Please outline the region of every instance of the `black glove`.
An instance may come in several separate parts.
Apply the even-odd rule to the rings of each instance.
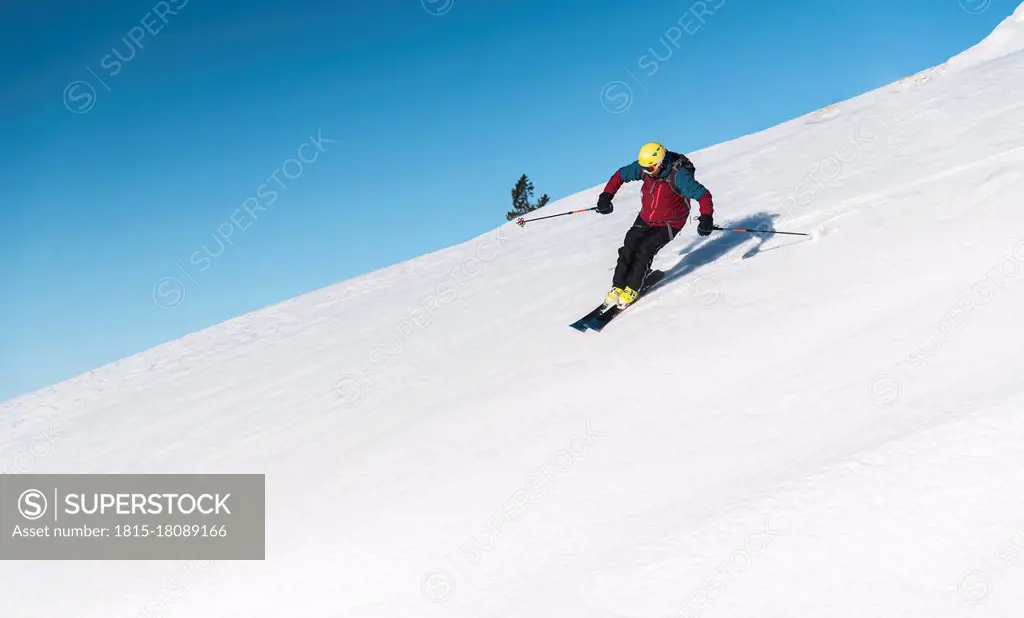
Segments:
[[[697,231],[699,236],[709,236],[714,229],[713,215],[700,215]]]
[[[613,212],[612,194],[607,192],[602,192],[599,197],[597,203],[596,211],[601,214],[609,214]]]

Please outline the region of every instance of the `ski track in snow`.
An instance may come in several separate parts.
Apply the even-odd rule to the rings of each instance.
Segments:
[[[0,406],[0,468],[9,473],[259,472],[268,474],[266,562],[10,562],[0,565],[0,615],[21,618],[147,616],[368,618],[518,616],[625,618],[653,617],[1007,618],[1024,616],[1024,364],[1020,318],[1024,292],[1024,5],[986,41],[933,71],[693,155],[700,177],[716,195],[718,224],[810,232],[811,239],[721,233],[699,240],[691,225],[654,262],[670,276],[600,334],[567,328],[606,293],[620,240],[640,204],[637,186],[625,185],[610,216],[583,215],[517,228],[513,223],[468,242],[219,325]],[[541,215],[590,206],[601,189],[596,187],[547,206]],[[538,481],[544,491],[510,513],[510,500]]]

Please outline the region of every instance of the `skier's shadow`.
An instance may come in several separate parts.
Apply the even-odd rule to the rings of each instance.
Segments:
[[[694,272],[698,269],[714,262],[746,243],[756,241],[754,245],[742,255],[742,259],[748,259],[757,255],[771,235],[721,231],[709,240],[696,239],[678,252],[684,257],[665,272],[664,278],[652,287],[648,292],[659,289]],[[734,227],[774,231],[774,222],[779,214],[762,212],[720,225],[724,227]]]

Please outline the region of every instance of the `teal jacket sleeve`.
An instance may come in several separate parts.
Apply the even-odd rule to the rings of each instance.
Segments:
[[[675,177],[675,184],[680,194],[688,198],[700,201],[709,191],[699,182],[686,169],[679,169]]]
[[[637,161],[634,162],[619,169],[619,175],[624,182],[631,182],[643,180],[643,169]]]
[[[604,192],[615,195],[621,186],[626,182],[640,181],[643,177],[643,171],[638,162],[634,162],[625,166],[616,171],[609,180],[604,189]]]

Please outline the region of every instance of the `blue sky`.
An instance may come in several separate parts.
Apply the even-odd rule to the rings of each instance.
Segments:
[[[646,141],[659,140],[686,152],[757,131],[936,64],[980,40],[1016,7],[1016,0],[779,0],[705,0],[706,15],[689,0],[654,3],[557,0],[412,0],[269,2],[262,0],[114,0],[100,4],[41,0],[4,7],[0,33],[7,52],[0,63],[0,181],[6,189],[0,217],[0,402],[236,316],[478,235],[504,222],[511,187],[521,173],[529,174],[539,192],[559,198],[602,183]],[[624,86],[629,83],[634,96],[624,112]],[[228,243],[215,239],[218,230],[231,235]]]

